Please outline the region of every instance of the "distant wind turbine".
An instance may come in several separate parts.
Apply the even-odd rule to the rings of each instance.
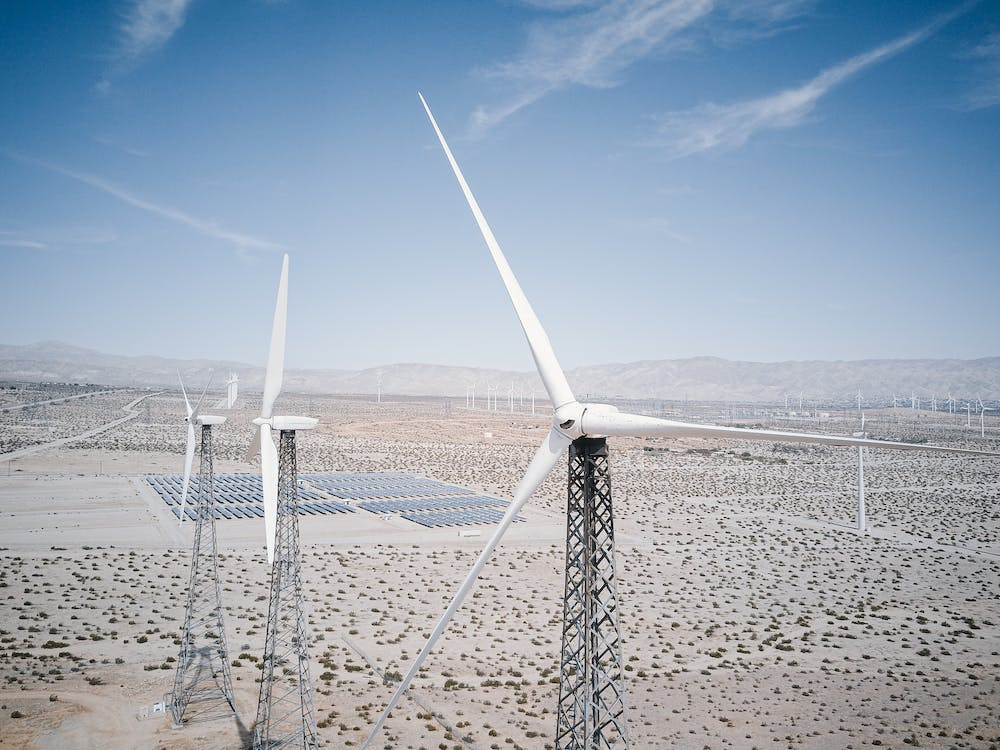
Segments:
[[[866,530],[866,518],[865,497],[864,474],[864,445],[857,445],[858,459],[857,502],[857,512],[856,516],[857,530],[863,534]],[[865,430],[865,417],[862,411],[861,420],[861,428],[859,432],[853,434],[854,437],[863,438],[867,437]]]
[[[259,451],[261,460],[261,471],[267,552],[268,563],[274,563],[275,532],[278,508],[278,484],[279,472],[278,451],[271,436],[273,430],[290,433],[314,428],[318,422],[316,418],[296,416],[272,416],[274,404],[282,389],[286,331],[288,259],[287,253],[283,259],[267,360],[260,416],[252,422],[258,427],[247,453],[247,460],[251,461]]]
[[[187,439],[182,487],[182,495],[180,503],[180,511],[179,524],[184,523],[186,500],[189,488],[194,456],[196,440],[195,423],[202,424],[199,420],[199,412],[206,393],[211,383],[211,376],[196,405],[192,408],[179,372],[178,374],[186,409]],[[221,424],[225,419],[209,416],[204,424]]]

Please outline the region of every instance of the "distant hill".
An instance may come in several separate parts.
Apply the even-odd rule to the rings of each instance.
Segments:
[[[1000,400],[1000,357],[965,360],[943,359],[832,361],[794,361],[775,363],[740,362],[711,357],[585,366],[566,372],[577,396],[646,399],[782,403],[787,395],[790,406],[796,405],[800,392],[806,401],[852,401],[860,384],[865,399],[891,399],[894,394],[908,401],[911,391],[924,401],[934,395],[942,402],[950,392],[958,399]],[[171,359],[153,356],[128,357],[103,353],[58,342],[44,342],[22,346],[0,345],[0,380],[80,382],[137,387],[177,387],[177,370],[191,383],[203,383],[213,368],[220,389],[229,370],[239,373],[241,391],[259,391],[263,384],[263,367],[239,362]],[[374,394],[380,375],[384,395],[465,397],[467,387],[475,383],[477,400],[485,399],[487,384],[498,387],[502,403],[512,382],[529,397],[532,387],[542,397],[542,387],[535,373],[413,363],[402,363],[361,370],[287,370],[284,389],[289,392],[340,394]]]

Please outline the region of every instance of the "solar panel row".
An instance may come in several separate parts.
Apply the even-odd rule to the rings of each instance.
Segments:
[[[466,492],[466,489],[426,478],[394,472],[372,473],[363,475],[327,474],[299,474],[300,479],[307,481],[314,486],[333,491],[385,488],[418,489],[442,489]]]
[[[440,495],[453,495],[457,496],[469,494],[470,490],[446,485],[441,486],[417,488],[387,487],[348,489],[342,489],[333,491],[336,496],[345,499],[362,500],[384,498],[416,498]]]
[[[213,515],[216,520],[221,520],[237,518],[263,518],[263,507],[259,504],[254,505],[237,505],[221,506],[217,505],[213,507]],[[299,503],[298,515],[323,515],[352,512],[352,509],[333,503]],[[193,521],[196,520],[196,513],[194,508],[188,504],[184,511],[186,517]],[[180,508],[179,506],[170,508],[176,518],[180,518]]]
[[[468,497],[430,498],[393,500],[372,500],[360,502],[357,507],[375,513],[394,513],[406,511],[422,511],[484,507],[495,506],[507,506],[506,502],[493,497],[481,496],[472,496]]]
[[[504,515],[503,511],[485,508],[487,509],[460,510],[420,513],[413,512],[401,514],[401,517],[427,527],[433,527],[480,524],[497,524]],[[524,522],[524,518],[516,515],[513,522]]]

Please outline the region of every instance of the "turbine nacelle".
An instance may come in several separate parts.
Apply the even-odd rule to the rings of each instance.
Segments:
[[[197,424],[206,425],[220,425],[224,423],[227,418],[223,416],[213,415],[205,415],[199,414],[194,419]]]
[[[580,437],[598,437],[606,435],[595,425],[592,430],[587,424],[594,424],[595,417],[620,414],[618,408],[610,404],[592,403],[581,404],[574,401],[557,408],[553,419],[554,428],[572,441]]]
[[[281,431],[296,431],[313,429],[318,423],[319,419],[301,416],[274,416],[269,418],[259,417],[253,420],[253,424],[258,426],[267,425],[273,429]]]

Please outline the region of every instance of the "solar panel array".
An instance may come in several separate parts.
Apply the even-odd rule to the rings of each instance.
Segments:
[[[400,472],[369,472],[364,473],[312,474],[299,475],[312,485],[326,489],[340,498],[359,501],[358,507],[380,515],[393,514],[427,527],[467,525],[495,523],[502,518],[504,510],[488,510],[492,508],[506,509],[508,503],[495,497],[479,495],[467,488]],[[515,521],[524,521],[524,517],[516,516]]]
[[[215,474],[214,479],[214,503],[213,514],[216,520],[225,520],[235,518],[263,518],[263,496],[260,476],[252,474]],[[353,508],[338,502],[335,496],[321,489],[307,486],[300,479],[298,492],[299,504],[299,515],[319,515],[354,512]],[[170,508],[176,517],[180,518],[180,503],[183,481],[183,475],[163,475],[159,476],[147,476],[146,480]],[[193,504],[197,497],[199,485],[198,476],[191,476],[185,515],[192,520],[196,519]]]
[[[400,472],[345,472],[341,473],[308,473],[299,475],[299,515],[322,515],[355,511],[349,505],[338,501],[358,501],[358,507],[379,515],[393,514],[426,527],[436,527],[496,523],[501,519],[508,503],[500,499],[475,493],[467,488]],[[218,474],[214,476],[215,518],[219,520],[234,518],[263,518],[261,478],[256,474]],[[147,476],[147,481],[178,518],[183,477],[179,475]],[[198,495],[198,477],[192,476],[186,515],[194,521],[193,501]],[[523,517],[517,516],[514,521],[525,521]]]

